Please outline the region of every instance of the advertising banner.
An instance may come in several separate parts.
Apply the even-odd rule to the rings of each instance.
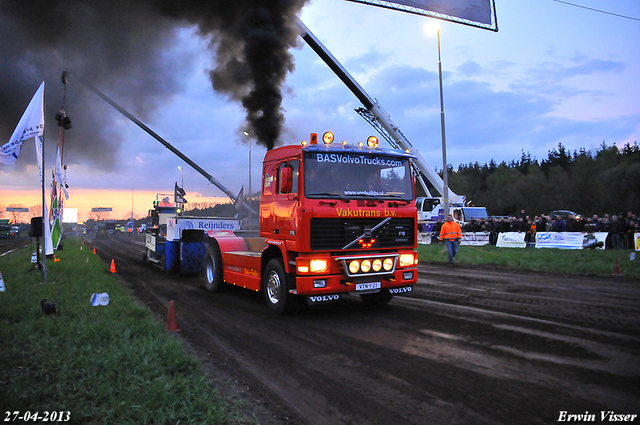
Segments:
[[[431,244],[432,238],[432,233],[430,232],[418,232],[417,238],[417,242],[420,244]]]
[[[459,245],[463,245],[478,246],[487,245],[490,243],[489,238],[490,232],[466,232],[462,234],[462,238]]]
[[[78,221],[78,209],[76,208],[70,208],[64,207],[63,218],[63,223],[77,223]]]
[[[536,235],[536,248],[550,248],[573,249],[582,249],[583,246],[584,234],[580,232],[538,232]]]
[[[610,234],[607,232],[596,232],[584,234],[583,245],[583,249],[591,248],[603,250],[605,249],[607,236]]]
[[[503,233],[499,233],[496,245],[497,247],[518,248],[526,248],[525,237],[526,233],[516,232],[505,232]]]
[[[448,0],[348,0],[350,1],[390,9],[431,17],[494,31],[498,31],[494,0],[458,0],[454,1]]]
[[[636,251],[640,251],[640,233],[635,233],[634,236],[634,243],[635,249]]]
[[[167,240],[177,240],[181,239],[183,229],[193,229],[204,230],[205,232],[212,231],[233,231],[240,230],[240,223],[238,219],[227,218],[188,217],[172,217],[168,219],[167,234]]]

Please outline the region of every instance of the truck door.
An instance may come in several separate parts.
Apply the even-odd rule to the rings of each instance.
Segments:
[[[263,183],[261,203],[260,221],[261,237],[275,237],[279,239],[286,239],[295,237],[295,226],[299,194],[298,196],[299,159],[295,157],[283,159],[273,162],[265,163],[263,173]],[[289,187],[283,187],[283,179],[286,172],[291,179]],[[287,171],[283,171],[286,167]]]
[[[299,197],[298,191],[299,159],[291,159],[279,163],[277,193],[275,197],[273,216],[274,214],[274,233],[279,234],[282,239],[294,239],[296,233],[297,209]],[[284,184],[285,176],[290,176],[291,181],[290,185]]]

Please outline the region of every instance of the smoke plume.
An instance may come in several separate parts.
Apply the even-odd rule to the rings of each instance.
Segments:
[[[0,39],[4,42],[0,54],[0,98],[4,112],[0,117],[0,133],[10,135],[31,96],[42,80],[47,80],[47,123],[59,111],[62,94],[60,76],[63,70],[70,70],[102,90],[141,120],[147,119],[164,101],[183,88],[179,76],[188,72],[193,62],[183,53],[164,54],[172,47],[180,28],[197,26],[199,35],[210,40],[210,48],[216,64],[210,75],[213,88],[233,100],[241,102],[246,111],[246,129],[262,144],[270,149],[278,143],[284,122],[281,91],[286,75],[294,69],[293,57],[288,50],[298,42],[294,19],[307,0],[137,0],[0,0]],[[64,156],[73,155],[78,162],[87,162],[103,169],[110,169],[115,162],[116,154],[124,140],[110,128],[114,115],[109,106],[96,99],[94,94],[79,87],[71,75],[74,108],[69,114],[73,122],[72,137],[67,140]],[[57,130],[49,128],[48,132],[57,139]]]

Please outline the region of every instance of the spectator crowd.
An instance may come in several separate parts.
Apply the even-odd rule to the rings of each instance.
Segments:
[[[532,217],[522,210],[518,216],[503,217],[497,216],[486,219],[472,220],[462,227],[462,232],[490,232],[493,236],[492,244],[494,244],[498,233],[511,232],[526,233],[525,242],[535,242],[535,236],[537,232],[580,232],[587,233],[604,232],[609,233],[607,240],[607,248],[616,249],[634,249],[634,233],[640,233],[640,225],[635,214],[630,211],[626,214],[606,214],[602,217],[595,215],[588,217],[577,216],[570,214],[565,218],[560,215],[553,217],[543,214]],[[438,221],[433,228],[434,234],[438,234],[442,225],[442,221]]]

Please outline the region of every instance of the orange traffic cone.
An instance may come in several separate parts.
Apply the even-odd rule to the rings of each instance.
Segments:
[[[96,254],[96,250],[97,249],[93,248],[93,254]]]
[[[170,301],[168,313],[166,326],[166,330],[171,331],[178,331],[178,329],[176,319],[176,315],[175,310],[174,301]]]
[[[54,262],[59,262],[60,260],[60,258],[56,257],[54,253],[54,255],[53,259],[54,257]]]
[[[117,273],[116,270],[115,264],[115,260],[113,258],[111,264],[110,269],[110,273],[115,273],[113,274]]]
[[[619,260],[620,259],[616,258],[614,267],[614,271],[613,275],[616,276],[617,276],[621,275],[621,271],[620,267]]]

